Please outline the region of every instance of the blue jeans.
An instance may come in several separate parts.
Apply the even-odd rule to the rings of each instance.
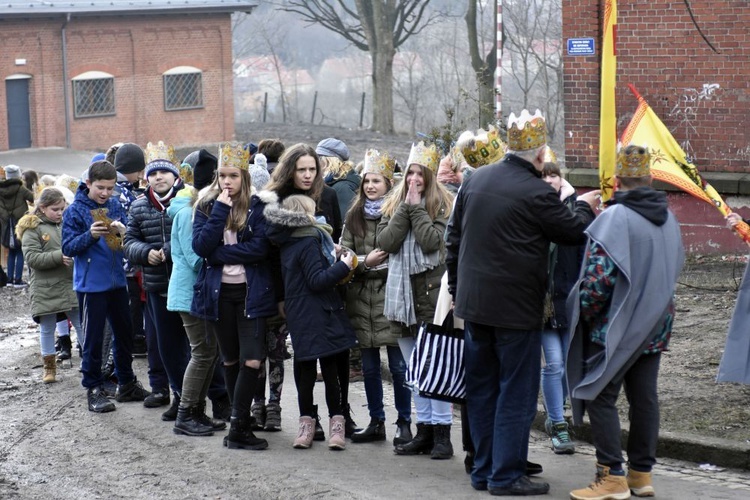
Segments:
[[[380,348],[361,348],[363,375],[370,417],[381,421],[385,420],[380,358]],[[411,414],[411,390],[405,384],[406,364],[399,348],[395,346],[387,346],[388,364],[393,381],[394,401],[399,418],[409,422]]]
[[[7,268],[8,282],[11,283],[14,281],[21,281],[23,273],[24,259],[21,249],[8,248]]]
[[[541,354],[541,332],[536,330],[514,330],[499,328],[466,321],[465,354],[467,402],[471,435],[476,451],[471,479],[473,485],[506,488],[525,474],[530,430],[536,411],[537,397],[539,389]]]
[[[543,330],[541,339],[545,363],[541,371],[541,383],[544,402],[548,417],[553,422],[560,422],[564,421],[563,403],[567,393],[564,374],[564,349],[563,332],[557,329]]]
[[[153,392],[164,391],[169,391],[169,380],[162,361],[158,345],[156,330],[150,314],[148,311],[147,303],[144,303],[145,307],[143,318],[144,323],[143,332],[146,340],[147,348],[148,374],[149,384]]]
[[[39,318],[41,354],[44,356],[55,354],[55,333],[57,325],[57,314],[53,313],[51,314],[41,315]],[[79,308],[75,308],[65,313],[73,325],[78,336],[83,338],[80,320]],[[67,330],[67,318],[65,321],[65,327]]]
[[[184,376],[190,357],[190,344],[179,313],[167,310],[166,303],[168,299],[155,292],[147,292],[147,308],[153,322],[156,332],[156,337],[162,362],[168,378],[170,386],[174,392],[181,395]]]
[[[448,425],[452,425],[452,403],[428,398],[419,395],[418,391],[414,388],[413,395],[418,423]],[[416,337],[403,337],[398,339],[399,347],[405,360],[410,360],[412,352],[416,344]]]
[[[104,382],[101,371],[103,335],[105,323],[108,319],[113,331],[113,350],[115,373],[120,386],[132,382],[135,378],[132,368],[133,337],[127,289],[125,287],[103,292],[77,292],[78,296],[84,332],[83,355],[81,370],[83,375],[82,384],[85,388],[90,389],[100,387]]]

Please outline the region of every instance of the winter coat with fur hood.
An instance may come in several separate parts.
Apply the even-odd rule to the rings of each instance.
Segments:
[[[349,267],[339,260],[331,266],[323,253],[321,235],[307,215],[283,209],[277,204],[269,204],[265,210],[265,216],[269,224],[268,235],[270,240],[280,246],[281,268],[285,290],[285,309],[288,329],[291,336],[296,361],[305,361],[330,356],[354,347],[357,343],[356,336],[345,311],[341,297],[336,289],[336,284],[348,275]]]
[[[27,214],[19,220],[16,229],[17,237],[22,243],[22,249],[25,260],[30,270],[30,283],[31,311],[32,317],[36,320],[43,315],[67,312],[78,307],[77,296],[73,289],[73,268],[63,264],[62,239],[62,223],[54,223],[42,215]]]
[[[245,317],[249,319],[269,317],[276,315],[278,311],[275,298],[269,256],[270,243],[266,234],[267,225],[263,213],[265,205],[257,196],[252,195],[245,227],[237,233],[237,244],[225,245],[223,239],[225,226],[231,207],[217,200],[212,201],[205,209],[197,207],[194,213],[192,248],[203,260],[193,291],[190,314],[199,318],[215,321],[219,320],[219,299],[222,282],[223,266],[227,264],[244,264],[247,285]]]

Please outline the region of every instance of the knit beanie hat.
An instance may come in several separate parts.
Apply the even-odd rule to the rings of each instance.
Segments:
[[[5,170],[6,180],[15,179],[21,179],[21,170],[19,166],[13,165],[6,165]]]
[[[198,191],[211,184],[218,166],[218,158],[205,149],[201,149],[198,153],[198,158],[194,166],[193,171],[194,186]]]
[[[337,157],[344,161],[348,160],[350,156],[350,153],[348,148],[344,142],[335,138],[326,138],[319,142],[316,148],[316,153],[320,156]]]
[[[267,170],[267,160],[264,154],[256,154],[254,160],[254,164],[251,164],[249,168],[249,172],[251,176],[252,184],[256,191],[261,191],[270,180],[270,175]]]
[[[173,173],[174,177],[179,177],[180,173],[178,167],[178,162],[176,158],[174,147],[161,141],[157,143],[148,142],[145,154],[147,162],[144,174],[146,178],[156,171],[164,171]]]
[[[144,153],[140,146],[132,143],[125,143],[116,150],[114,166],[119,173],[126,174],[139,172],[145,169],[145,160]]]

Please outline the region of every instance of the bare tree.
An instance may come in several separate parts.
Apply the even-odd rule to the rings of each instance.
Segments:
[[[511,104],[510,108],[521,108],[538,107],[545,113],[550,141],[557,147],[562,147],[557,131],[563,120],[562,85],[562,36],[560,0],[506,0],[503,5],[504,48],[510,62],[511,67],[509,72],[504,72],[504,82],[510,82],[504,88],[504,102]]]
[[[479,116],[479,126],[484,126],[495,121],[494,113],[495,101],[495,87],[494,76],[497,65],[497,46],[496,37],[497,15],[496,1],[488,1],[468,0],[468,8],[464,18],[466,23],[470,54],[472,67],[475,73],[478,90]],[[487,8],[493,9],[492,17],[493,21],[491,32],[493,36],[487,37],[487,30],[483,30],[480,23],[486,17],[483,11]],[[485,50],[489,45],[489,51]]]
[[[342,36],[360,50],[369,52],[372,62],[373,110],[373,129],[386,133],[394,133],[393,114],[393,60],[397,49],[410,37],[418,33],[435,19],[440,13],[427,13],[426,8],[431,0],[355,0],[351,1],[343,0],[288,0],[281,9],[298,14],[311,23],[318,24]]]

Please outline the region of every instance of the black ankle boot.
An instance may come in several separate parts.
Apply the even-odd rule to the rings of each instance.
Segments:
[[[209,417],[206,413],[206,404],[205,400],[195,407],[195,411],[193,413],[193,418],[201,423],[201,424],[209,426],[215,431],[223,430],[226,429],[226,421],[221,419],[213,418]]]
[[[181,434],[191,436],[213,436],[214,430],[211,426],[206,424],[195,418],[196,414],[200,412],[196,407],[190,408],[179,406],[177,415],[173,431],[176,434]]]
[[[452,457],[454,453],[450,437],[451,425],[436,424],[434,426],[434,444],[431,453],[431,459],[448,459]]]
[[[362,430],[361,428],[358,428],[351,415],[351,409],[348,403],[343,409],[343,415],[345,419],[345,438],[351,438],[353,434]]]
[[[386,435],[384,421],[374,418],[372,418],[368,426],[364,429],[354,433],[350,436],[353,443],[362,443],[378,441],[382,441],[386,439]]]
[[[413,439],[413,436],[410,427],[410,422],[404,419],[399,417],[396,422],[397,429],[394,437],[393,442],[394,447],[400,445],[406,444]]]
[[[417,434],[411,441],[405,444],[396,446],[394,450],[397,455],[409,455],[426,454],[431,453],[434,443],[434,425],[419,423],[416,425],[417,429]]]
[[[180,402],[180,395],[175,392],[173,395],[172,403],[169,409],[162,413],[161,418],[164,421],[175,421],[176,419]]]
[[[230,429],[225,441],[225,445],[231,449],[238,449],[261,450],[268,448],[268,443],[265,439],[257,438],[253,433],[250,427],[250,418],[249,415],[244,418],[232,416],[230,419]]]
[[[62,361],[70,359],[72,355],[71,353],[72,349],[72,343],[69,335],[58,336],[59,348],[57,354],[58,360]]]
[[[320,423],[320,418],[318,414],[318,405],[313,405],[314,413],[312,416],[315,422],[315,427],[313,441],[325,441],[325,436],[324,431]]]

